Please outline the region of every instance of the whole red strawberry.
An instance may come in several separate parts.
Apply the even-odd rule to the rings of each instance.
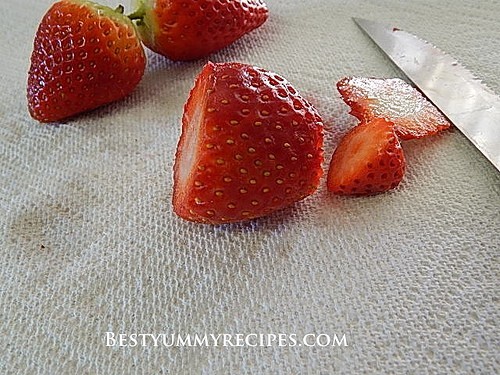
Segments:
[[[331,159],[327,182],[328,190],[341,195],[368,195],[387,191],[396,187],[403,178],[406,166],[405,158],[393,124],[383,119],[375,119],[368,122],[364,122],[350,130],[340,142]]]
[[[122,14],[123,8],[119,7],[116,11],[89,1],[81,0],[63,0],[56,3],[47,11],[40,24],[36,33],[28,76],[27,93],[29,111],[32,117],[42,122],[52,122],[61,120],[81,112],[87,111],[122,98],[129,94],[140,81],[144,73],[146,61],[145,54],[132,21]]]
[[[201,58],[225,47],[261,25],[268,19],[268,10],[263,0],[139,0],[135,0],[139,9],[129,17],[138,19],[137,25],[144,44],[152,50],[173,60],[192,60]]]
[[[184,109],[182,124],[182,134],[178,144],[174,169],[174,183],[173,206],[176,213],[183,218],[191,221],[217,224],[246,220],[262,216],[287,206],[313,193],[317,188],[322,172],[321,165],[323,158],[323,128],[322,121],[316,110],[283,78],[266,70],[239,63],[208,63],[197,78]]]

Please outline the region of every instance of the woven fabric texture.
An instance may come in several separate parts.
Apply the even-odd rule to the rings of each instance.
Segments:
[[[176,217],[171,206],[173,164],[183,106],[195,77],[207,60],[176,64],[149,51],[147,72],[137,89],[125,99],[57,125],[40,125],[27,114],[26,81],[34,33],[51,0],[2,0],[0,7],[0,45],[2,49],[0,91],[0,347],[0,374],[253,374],[498,373],[500,341],[498,300],[500,232],[500,175],[458,130],[403,144],[409,166],[401,187],[389,193],[365,198],[340,198],[327,193],[324,178],[317,193],[285,210],[248,223],[219,226],[192,224]],[[259,29],[209,58],[213,62],[238,61],[256,65],[282,74],[320,111],[325,123],[325,169],[341,136],[356,123],[334,87],[336,81],[347,75],[405,78],[351,20],[353,16],[381,20],[415,33],[456,57],[495,91],[500,94],[498,66],[500,59],[499,1],[412,1],[268,0],[270,19]],[[169,334],[345,334],[348,346],[310,347],[224,347],[106,346],[106,332]],[[101,2],[116,7],[116,0]]]

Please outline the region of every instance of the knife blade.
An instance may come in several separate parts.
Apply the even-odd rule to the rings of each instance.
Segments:
[[[374,21],[358,18],[352,18],[356,23],[422,92],[482,153],[500,172],[500,99],[494,92],[484,85],[466,68],[453,58],[428,42],[410,33]]]

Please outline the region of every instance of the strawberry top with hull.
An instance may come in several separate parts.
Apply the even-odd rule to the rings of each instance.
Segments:
[[[451,123],[416,89],[404,81],[398,78],[387,79],[359,77],[345,77],[337,83],[337,88],[343,99],[351,108],[351,114],[363,121],[369,121],[376,118],[383,118],[393,123],[397,134],[402,140],[420,138],[435,134],[450,127]]]
[[[145,55],[132,22],[119,11],[87,1],[79,0],[64,0],[56,3],[47,11],[39,26],[35,37],[30,69],[28,75],[28,106],[31,116],[42,122],[58,121],[84,111],[89,110],[122,98],[131,92],[139,82],[143,75],[146,63]]]
[[[225,47],[261,25],[268,19],[268,10],[263,0],[193,0],[189,1],[181,0],[136,0],[137,11],[129,17],[138,19],[137,26],[145,45],[152,50],[173,60],[182,61],[199,59]]]
[[[198,77],[185,107],[181,137],[178,145],[174,170],[174,188],[173,203],[175,212],[186,220],[217,224],[246,220],[262,216],[282,208],[311,194],[316,190],[321,176],[323,133],[322,120],[312,105],[305,101],[285,79],[268,71],[239,63],[212,64],[208,63]]]

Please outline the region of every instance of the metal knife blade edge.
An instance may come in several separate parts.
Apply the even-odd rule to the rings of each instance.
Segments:
[[[448,59],[449,64],[460,70],[464,77],[474,82],[491,95],[498,97],[498,94],[479,78],[468,68],[448,53],[428,41],[428,40],[421,38],[416,34],[396,27],[397,30],[408,34],[436,50]],[[399,68],[397,64],[390,55],[386,54],[385,52],[365,29],[362,25],[364,21],[368,22],[368,20],[357,17],[352,17],[352,19],[361,30],[366,35],[372,40],[377,48],[394,64],[396,68],[402,72],[404,76],[411,80],[404,71]],[[394,26],[390,26],[387,24],[383,25],[389,29],[394,29]],[[419,86],[412,81],[414,85],[418,87]]]
[[[428,46],[441,56],[443,62],[453,68],[468,85],[468,87],[473,88],[479,93],[481,100],[488,106],[480,109],[482,112],[494,108],[500,108],[500,97],[486,84],[482,80],[477,78],[469,69],[450,55],[426,40],[421,38],[410,32],[374,21],[353,17],[352,19],[358,26],[374,43],[383,55],[387,56],[399,71],[412,82],[415,87],[439,110],[460,130],[462,134],[467,137],[495,167],[500,171],[500,161],[498,151],[495,153],[491,148],[491,144],[487,147],[483,140],[478,139],[460,127],[451,119],[446,114],[440,106],[431,99],[419,86],[412,78],[410,74],[402,69],[397,61],[388,53],[384,49],[375,38],[376,30],[381,27],[386,29],[400,32],[406,36],[414,39],[423,45]],[[370,35],[370,32],[374,32],[374,36]]]

